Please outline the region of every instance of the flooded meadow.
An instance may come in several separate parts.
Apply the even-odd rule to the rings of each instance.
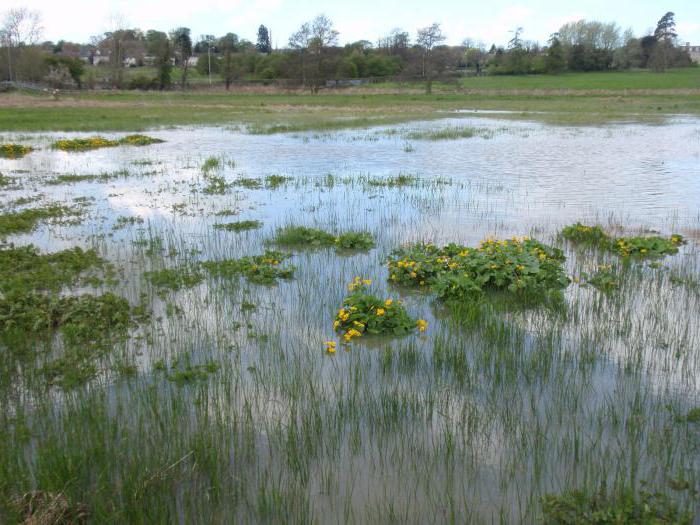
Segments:
[[[102,141],[67,142],[94,133],[3,134],[0,142],[31,147],[0,158],[0,357],[0,519],[24,515],[28,504],[60,503],[67,515],[97,523],[153,522],[162,523],[565,523],[572,510],[616,509],[650,523],[694,523],[700,498],[700,119],[679,116],[660,126],[631,123],[571,127],[467,116],[392,126],[318,133],[230,127],[181,127],[148,132],[156,141],[105,133]]]

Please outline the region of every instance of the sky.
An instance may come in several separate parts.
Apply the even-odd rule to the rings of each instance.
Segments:
[[[510,38],[510,31],[518,27],[524,28],[523,38],[543,42],[565,22],[582,19],[617,22],[623,29],[632,28],[636,35],[646,34],[666,11],[672,11],[676,14],[677,30],[681,41],[700,46],[700,0],[578,0],[532,0],[524,1],[502,0],[440,0],[418,1],[336,0],[332,2],[316,0],[195,0],[184,2],[176,0],[127,0],[113,1],[77,0],[3,0],[0,14],[7,8],[23,6],[41,13],[44,40],[88,42],[90,37],[115,27],[112,20],[121,19],[130,27],[167,31],[180,26],[190,27],[195,40],[202,34],[222,35],[230,31],[255,42],[258,25],[264,24],[271,30],[273,46],[285,47],[290,34],[321,12],[331,18],[340,34],[341,44],[364,39],[373,42],[397,26],[414,36],[416,29],[436,22],[440,23],[449,44],[459,44],[467,37],[487,44],[505,44]]]

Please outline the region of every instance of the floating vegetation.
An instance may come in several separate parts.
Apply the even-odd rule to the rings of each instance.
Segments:
[[[204,277],[200,270],[197,266],[186,266],[174,269],[164,269],[146,272],[144,275],[147,281],[157,288],[166,289],[172,291],[176,291],[185,288],[190,288],[200,283]]]
[[[239,221],[226,223],[218,223],[213,225],[215,229],[223,230],[231,232],[240,232],[255,229],[261,228],[263,223],[261,221],[253,220],[247,220],[243,221]]]
[[[596,273],[590,275],[586,273],[582,273],[583,285],[590,285],[602,291],[607,292],[614,290],[620,286],[619,278],[617,274],[617,269],[610,265],[599,265]]]
[[[119,171],[97,174],[67,174],[59,175],[48,180],[45,184],[52,185],[56,185],[77,183],[84,182],[99,182],[101,183],[120,178],[125,178],[130,176],[130,172],[127,170],[119,170]]]
[[[128,226],[131,226],[143,224],[145,222],[143,218],[136,216],[119,216],[116,220],[113,226],[113,230],[117,230],[122,229]]]
[[[104,268],[104,262],[94,250],[84,250],[79,247],[48,254],[40,254],[33,245],[17,247],[10,245],[5,247],[0,246],[0,292],[7,293],[13,290],[39,290],[58,291],[64,286],[74,284],[79,276],[88,270]]]
[[[122,145],[141,146],[145,146],[164,142],[164,140],[149,136],[140,134],[131,134],[133,135],[128,135],[120,139],[119,142]]]
[[[416,330],[422,332],[427,329],[427,323],[423,320],[416,321],[409,316],[401,301],[396,301],[390,298],[382,299],[368,293],[372,280],[356,277],[347,287],[353,293],[346,297],[337,315],[333,326],[335,331],[341,333],[344,342],[348,343],[354,338],[360,337],[364,334],[381,335],[404,335]],[[330,349],[336,346],[326,344]]]
[[[368,250],[374,247],[375,243],[371,234],[367,232],[347,232],[337,236],[319,229],[301,226],[287,226],[278,230],[274,240],[275,243],[281,246],[296,247],[310,247],[314,248],[335,246],[339,250]]]
[[[207,173],[216,170],[220,169],[222,166],[222,162],[220,158],[212,156],[209,156],[204,162],[201,167],[202,172]]]
[[[416,184],[417,180],[415,177],[407,175],[397,175],[399,176],[382,179],[369,179],[368,184],[372,186],[389,187],[398,187],[411,186]]]
[[[562,228],[561,237],[572,242],[601,248],[615,253],[623,257],[656,258],[678,253],[679,246],[687,243],[681,234],[674,234],[667,238],[656,236],[614,237],[607,235],[600,226],[589,226],[578,223]]]
[[[188,384],[207,380],[209,376],[219,370],[219,365],[213,361],[208,361],[202,364],[192,364],[188,353],[184,357],[174,360],[169,369],[164,362],[158,362],[154,367],[156,371],[161,371],[166,372],[166,378],[179,386],[183,386]]]
[[[457,126],[451,127],[442,127],[434,129],[425,129],[410,131],[403,134],[403,137],[408,140],[428,140],[432,141],[451,140],[455,140],[465,138],[472,138],[476,136],[483,138],[491,138],[494,132],[491,129]]]
[[[225,178],[223,176],[213,175],[205,175],[206,186],[202,190],[204,194],[211,195],[222,195],[226,193],[231,186],[231,184],[227,183]]]
[[[346,232],[336,237],[334,242],[337,248],[343,250],[370,250],[376,245],[373,236],[367,232]]]
[[[281,263],[290,257],[290,255],[279,251],[267,250],[263,255],[243,257],[239,259],[226,259],[218,261],[210,261],[202,263],[203,268],[207,270],[213,277],[226,278],[236,277],[241,275],[247,278],[251,283],[269,285],[274,284],[280,279],[292,279],[295,271],[294,266],[280,267]]]
[[[119,145],[119,141],[109,139],[99,136],[92,136],[94,137],[83,138],[67,139],[59,140],[53,143],[53,148],[65,151],[85,151],[102,148],[111,147],[115,147]]]
[[[684,512],[664,494],[643,491],[637,496],[630,492],[625,492],[617,496],[608,495],[604,486],[601,490],[591,495],[580,491],[575,491],[561,495],[545,495],[542,499],[542,506],[545,524],[552,525],[608,525],[622,524],[689,525],[694,521],[691,512]]]
[[[263,185],[260,179],[242,177],[244,178],[238,178],[233,181],[233,185],[240,186],[250,189],[260,189]]]
[[[224,217],[231,216],[235,216],[240,214],[240,211],[235,209],[229,208],[227,208],[214,213],[215,216]]]
[[[0,144],[0,158],[17,159],[22,157],[28,154],[33,151],[32,147],[19,144],[8,143],[6,144]]]
[[[501,290],[524,295],[540,295],[565,288],[569,283],[562,265],[565,259],[561,250],[543,244],[528,237],[515,238],[504,240],[485,240],[476,248],[452,244],[442,247],[423,243],[407,246],[393,252],[388,263],[391,283],[431,288],[442,300],[457,301],[469,300],[488,290]]]
[[[271,189],[275,189],[283,185],[292,180],[292,178],[290,177],[278,175],[270,175],[265,178],[265,184],[266,188]]]
[[[12,212],[0,214],[0,237],[14,234],[31,232],[39,222],[48,220],[59,221],[72,218],[73,222],[82,215],[81,210],[60,205],[48,205],[41,208],[31,208],[16,212]]]

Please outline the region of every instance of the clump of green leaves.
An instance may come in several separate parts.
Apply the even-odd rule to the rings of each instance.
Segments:
[[[650,524],[661,525],[665,524],[684,525],[690,525],[694,519],[690,512],[683,512],[665,494],[642,491],[637,497],[629,491],[615,497],[609,495],[603,490],[591,495],[578,490],[561,495],[545,495],[542,499],[542,508],[544,516],[544,523],[551,525],[599,525]]]
[[[677,254],[680,246],[687,243],[681,234],[674,234],[667,238],[659,236],[612,237],[605,233],[600,226],[587,226],[578,222],[562,229],[560,233],[561,237],[575,243],[598,247],[617,254],[623,257],[654,258]]]
[[[69,217],[75,218],[81,216],[81,211],[75,208],[52,204],[38,208],[32,208],[19,211],[0,214],[0,237],[13,234],[24,233],[31,232],[37,225],[40,221],[49,220],[60,220]]]
[[[12,290],[39,290],[58,291],[64,286],[72,284],[76,281],[79,275],[90,269],[103,268],[104,262],[94,250],[84,250],[78,247],[49,254],[41,254],[32,245],[19,247],[10,245],[6,247],[0,247],[0,292],[8,292]]]
[[[303,226],[288,226],[278,230],[275,239],[276,244],[284,246],[308,246],[315,247],[332,246],[335,242],[335,236],[322,230]]]
[[[680,422],[693,423],[700,423],[700,407],[696,407],[689,410],[685,415],[676,417],[676,421]]]
[[[0,158],[17,159],[22,157],[33,151],[33,148],[24,145],[11,143],[7,143],[5,144],[0,144]]]
[[[288,226],[278,230],[274,240],[276,244],[284,246],[297,247],[310,247],[314,248],[335,246],[339,250],[367,250],[373,248],[375,244],[373,237],[367,232],[347,232],[337,236],[319,229],[301,226]]]
[[[222,223],[214,224],[215,229],[223,230],[231,232],[240,232],[254,229],[258,229],[263,226],[261,221],[253,220],[246,220],[240,221],[226,223]]]
[[[163,143],[164,140],[149,136],[141,134],[131,134],[133,135],[128,135],[120,139],[119,142],[121,145],[142,146],[150,145],[158,143]]]
[[[369,250],[375,246],[375,241],[371,234],[367,232],[348,232],[342,234],[335,238],[336,248],[344,250]]]
[[[102,183],[119,178],[128,177],[131,173],[127,170],[119,170],[119,171],[96,174],[67,174],[59,175],[51,179],[46,182],[47,185],[57,185],[84,182],[100,182]]]
[[[620,284],[616,269],[611,265],[601,265],[595,273],[590,275],[585,273],[582,274],[583,282],[584,285],[590,285],[604,292],[609,292],[618,288]]]
[[[506,291],[523,295],[540,296],[563,289],[570,283],[563,270],[564,255],[561,250],[543,244],[527,237],[502,240],[485,240],[476,248],[452,244],[442,247],[423,243],[407,246],[393,252],[388,261],[391,282],[397,284],[424,287],[435,292],[440,299],[448,301],[463,301],[477,296],[486,291]]]
[[[334,322],[334,329],[342,335],[344,342],[350,342],[353,338],[360,337],[364,334],[383,335],[404,335],[415,330],[424,331],[428,324],[423,320],[416,321],[410,317],[402,303],[391,299],[382,299],[370,293],[371,280],[356,277],[347,287],[353,293],[345,298]]]
[[[409,186],[413,185],[418,181],[415,177],[407,175],[402,174],[395,177],[391,177],[384,179],[369,179],[368,184],[372,186],[389,187],[398,187]]]
[[[201,169],[205,174],[211,172],[211,171],[220,169],[222,164],[220,159],[218,157],[210,156],[204,162],[201,167]]]
[[[181,358],[175,359],[168,369],[168,366],[162,361],[157,362],[154,367],[156,371],[166,372],[166,378],[180,386],[207,380],[210,375],[218,371],[219,365],[213,361],[208,361],[202,364],[195,364],[191,363],[190,356],[186,354]]]
[[[200,283],[204,277],[200,270],[197,266],[187,266],[183,267],[170,269],[164,269],[146,272],[144,275],[147,281],[157,288],[166,290],[175,291],[185,288],[190,288]]]
[[[289,177],[278,175],[270,175],[265,178],[265,184],[268,189],[275,189],[291,180],[291,177]]]
[[[235,185],[244,187],[250,189],[257,189],[262,187],[262,183],[260,179],[243,177],[242,178],[238,178],[234,180],[233,184]]]
[[[86,138],[65,139],[56,141],[52,145],[54,149],[59,149],[63,151],[74,151],[72,152],[84,151],[107,147],[114,147],[119,145],[119,142],[115,140],[111,140],[100,136],[95,136]]]
[[[232,184],[227,183],[225,178],[223,176],[215,175],[205,175],[205,180],[207,183],[203,189],[203,193],[211,195],[221,195],[225,194],[228,190]]]
[[[282,262],[290,257],[290,255],[279,251],[267,250],[263,255],[242,257],[238,259],[226,259],[218,261],[210,261],[202,263],[203,268],[209,272],[213,277],[226,278],[245,276],[251,283],[268,285],[275,284],[278,279],[292,279],[295,270],[294,266],[281,267]]]
[[[584,225],[579,222],[575,223],[575,224],[564,227],[560,233],[561,237],[572,242],[595,246],[606,245],[609,241],[609,237],[605,231],[598,225],[590,226]]]

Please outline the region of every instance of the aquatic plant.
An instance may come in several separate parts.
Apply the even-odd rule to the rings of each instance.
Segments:
[[[655,258],[677,254],[680,246],[687,243],[681,234],[673,234],[667,238],[658,236],[613,237],[608,235],[600,226],[587,226],[578,222],[562,229],[560,233],[560,237],[575,243],[598,247],[624,257],[649,258]]]
[[[72,151],[76,152],[109,147],[115,147],[119,145],[119,141],[109,139],[99,136],[94,136],[92,137],[84,138],[64,139],[56,141],[53,143],[52,147],[63,151]]]
[[[476,248],[452,244],[442,247],[423,243],[407,246],[394,251],[388,262],[391,283],[431,288],[442,300],[466,300],[489,290],[501,290],[520,294],[539,295],[565,288],[569,283],[562,266],[565,258],[561,250],[543,244],[528,237],[515,238],[504,240],[485,240]]]
[[[347,232],[337,236],[334,241],[337,248],[343,250],[369,250],[375,246],[375,242],[373,236],[367,232]]]
[[[19,144],[7,143],[5,144],[0,144],[0,158],[17,159],[22,157],[28,154],[33,151],[32,147]]]
[[[35,228],[40,221],[65,219],[71,217],[75,219],[81,216],[81,210],[60,205],[52,204],[39,208],[30,208],[15,212],[0,214],[0,237],[13,234],[30,232]]]
[[[294,266],[280,267],[281,263],[290,257],[290,255],[279,251],[267,250],[264,254],[256,256],[248,256],[237,259],[226,259],[218,261],[208,261],[202,263],[202,267],[210,273],[213,277],[228,278],[241,275],[247,278],[251,283],[270,285],[281,279],[292,279],[295,270]]]
[[[287,226],[277,230],[274,242],[279,245],[293,247],[310,247],[314,248],[335,246],[337,250],[368,250],[374,247],[375,243],[371,234],[367,232],[346,232],[337,236],[322,230],[314,228],[302,226]]]
[[[341,333],[344,342],[349,343],[353,338],[360,337],[364,334],[379,335],[403,335],[416,330],[422,332],[427,329],[427,323],[423,320],[416,321],[410,317],[401,301],[390,299],[382,299],[368,292],[372,280],[356,277],[347,287],[352,293],[344,299],[333,325],[335,331]]]
[[[145,135],[139,134],[132,134],[124,137],[119,140],[119,144],[124,145],[139,146],[143,146],[155,144],[164,142],[164,140],[157,138]]]
[[[231,232],[240,232],[255,229],[262,227],[263,222],[255,220],[245,220],[243,221],[238,221],[226,223],[218,223],[213,225],[215,229],[223,230]]]

